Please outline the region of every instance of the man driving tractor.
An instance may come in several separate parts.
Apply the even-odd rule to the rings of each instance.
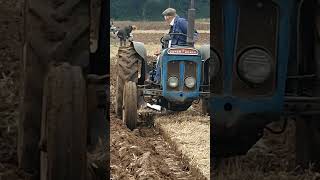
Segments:
[[[176,46],[186,46],[187,44],[187,35],[188,21],[184,18],[179,17],[177,14],[175,9],[171,8],[167,8],[162,14],[164,17],[165,21],[169,26],[170,24],[170,29],[168,35],[163,38],[163,40],[162,49],[153,54],[157,56],[156,73],[154,81],[157,84],[161,83],[160,82],[160,75],[161,73],[160,68],[161,62],[159,59],[159,54],[160,56],[162,50],[166,48],[168,48]],[[195,31],[194,36],[195,42],[198,37],[198,34],[196,30]],[[148,83],[151,80],[147,80]]]

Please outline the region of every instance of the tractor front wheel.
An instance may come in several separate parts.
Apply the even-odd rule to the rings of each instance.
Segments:
[[[137,122],[137,109],[138,111],[137,102],[137,87],[135,82],[130,81],[126,83],[124,87],[123,98],[123,112],[122,110],[123,117],[123,121],[130,130],[132,130],[136,128]]]
[[[305,168],[309,168],[310,163],[316,163],[317,167],[318,166],[320,161],[320,154],[319,156],[320,148],[320,123],[318,119],[314,116],[306,116],[308,117],[303,117],[296,120],[296,158],[297,164],[298,164]]]
[[[79,180],[86,179],[87,163],[87,132],[87,115],[86,111],[87,107],[86,98],[86,84],[80,67],[70,65],[66,63],[61,65],[52,65],[46,78],[44,84],[42,115],[40,147],[41,151],[40,165],[41,171],[41,179],[75,179]]]
[[[318,168],[320,165],[320,128],[319,115],[307,115],[309,116],[304,116],[296,120],[296,160],[298,164],[305,168],[309,168],[310,163],[315,164]],[[314,44],[310,43],[310,39],[306,39],[306,41],[303,45],[305,46],[306,52],[302,52],[307,60],[311,55],[314,57],[310,57],[310,59],[314,58],[316,66],[316,70],[317,78],[313,82],[313,94],[316,98],[320,96],[320,37],[319,33],[320,29],[314,28],[316,29],[311,28],[307,30],[312,30],[314,34],[312,38],[313,43]],[[320,16],[316,16],[315,23],[316,26],[320,27]],[[302,31],[302,33],[306,34],[310,33],[312,36],[312,32],[308,31]],[[308,22],[310,16],[305,16],[305,22]],[[316,6],[318,7],[317,12],[320,8],[320,3]],[[313,53],[310,53],[310,50],[313,50]],[[313,48],[309,48],[309,46],[313,46]],[[309,6],[313,6],[311,3]]]

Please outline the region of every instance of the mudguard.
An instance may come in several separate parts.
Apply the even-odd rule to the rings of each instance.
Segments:
[[[206,44],[204,45],[202,45],[199,50],[202,58],[204,60],[208,60],[210,57],[210,45]]]
[[[139,85],[144,84],[145,79],[149,78],[148,77],[149,68],[146,62],[147,62],[147,52],[144,46],[144,43],[140,42],[132,41],[131,43],[131,47],[132,45],[134,49],[142,59],[142,63],[141,70],[140,70],[142,74],[141,73],[141,78],[138,79],[138,83]]]
[[[140,56],[145,60],[146,60],[147,54],[147,52],[144,46],[144,43],[135,41],[132,41],[132,44],[135,50],[139,55]]]

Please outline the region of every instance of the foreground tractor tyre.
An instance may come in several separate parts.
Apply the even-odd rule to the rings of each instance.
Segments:
[[[315,163],[317,167],[319,167],[320,157],[319,153],[320,151],[320,125],[319,118],[313,117],[314,116],[309,116],[307,117],[303,117],[296,120],[296,158],[297,164],[298,164],[305,168],[309,168],[310,163]]]
[[[122,113],[123,117],[123,121],[130,130],[134,130],[136,128],[137,122],[137,109],[138,111],[137,104],[137,97],[138,99],[137,92],[137,86],[135,82],[130,81],[125,84],[123,94],[123,111]]]
[[[126,47],[119,47],[118,53],[117,72],[116,93],[116,99],[115,108],[116,114],[118,118],[122,118],[123,95],[123,91],[125,83],[129,81],[131,81],[137,83],[138,81],[138,65],[140,58],[138,54],[135,50],[132,44],[130,46]]]
[[[320,167],[320,126],[319,115],[307,115],[309,116],[304,116],[296,120],[296,160],[298,164],[305,168],[309,168],[310,163],[315,165],[316,167]],[[317,79],[313,83],[313,96],[320,97],[320,14],[318,17],[318,21],[316,21],[317,25],[319,29],[315,28],[314,34],[313,45],[313,58],[315,59],[315,63],[317,67],[316,70]],[[317,7],[320,8],[320,3]],[[308,48],[312,50],[312,47]],[[310,23],[309,21],[306,22]]]
[[[66,0],[62,1],[32,0],[24,0],[24,16],[23,49],[23,56],[21,59],[21,76],[22,80],[21,89],[20,116],[19,120],[18,139],[17,149],[18,153],[19,168],[24,171],[30,174],[36,179],[40,176],[40,155],[39,144],[41,131],[42,101],[44,85],[43,83],[48,71],[48,64],[55,62],[68,62],[74,65],[86,66],[90,59],[89,45],[90,10],[90,1],[78,1]]]
[[[41,179],[45,180],[56,179],[66,180],[69,179],[78,179],[76,180],[86,179],[87,164],[86,151],[87,140],[86,103],[86,87],[82,72],[80,67],[71,66],[66,64],[65,64],[50,68],[44,87],[41,132],[40,148],[41,150]]]

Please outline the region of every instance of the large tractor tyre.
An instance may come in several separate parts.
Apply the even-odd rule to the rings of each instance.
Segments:
[[[298,165],[300,165],[305,168],[309,168],[310,163],[311,164],[315,164],[318,168],[319,167],[320,159],[320,154],[319,156],[320,148],[320,124],[319,119],[314,116],[306,116],[300,118],[296,120],[296,161]]]
[[[137,120],[138,114],[137,116],[138,106],[137,104],[138,100],[137,91],[137,86],[135,82],[130,81],[125,83],[123,94],[123,121],[130,130],[134,130],[136,128],[137,124]]]
[[[88,130],[88,151],[94,150],[101,140],[104,142],[106,142],[108,138],[108,132],[106,127],[109,123],[108,118],[108,113],[109,105],[108,101],[109,93],[109,85],[106,85],[107,78],[103,76],[93,75],[87,75],[87,96]]]
[[[17,147],[19,166],[22,170],[32,174],[39,174],[40,162],[40,155],[39,146],[41,123],[42,95],[44,79],[49,62],[69,62],[74,65],[77,64],[86,65],[89,61],[89,21],[89,13],[90,1],[75,1],[71,0],[59,1],[35,0],[25,0],[24,15],[23,49],[22,66],[21,95],[19,128],[18,133],[18,143]]]
[[[51,67],[45,82],[43,97],[40,149],[41,149],[41,168],[40,174],[42,180],[53,180],[58,179],[65,180],[74,179],[81,180],[86,180],[87,164],[87,117],[86,84],[80,67],[72,66],[65,64]]]
[[[305,168],[309,167],[310,163],[315,165],[316,167],[320,167],[320,126],[319,115],[310,115],[308,116],[304,116],[296,120],[296,160],[298,164]],[[313,95],[319,98],[320,94],[320,29],[315,28],[313,42],[314,42],[313,47],[313,55],[312,55],[315,60],[316,67],[317,67],[316,71],[317,79],[312,83],[316,83],[313,86]],[[316,27],[320,25],[319,19],[315,19],[316,23]],[[320,4],[318,4],[318,8],[320,8]],[[310,23],[309,21],[306,22]]]
[[[131,81],[137,83],[138,81],[138,64],[141,57],[138,54],[135,50],[132,44],[130,46],[126,47],[119,47],[118,53],[117,70],[116,94],[116,101],[115,106],[116,114],[121,120],[122,116],[123,96],[123,92],[124,86],[126,82]]]

